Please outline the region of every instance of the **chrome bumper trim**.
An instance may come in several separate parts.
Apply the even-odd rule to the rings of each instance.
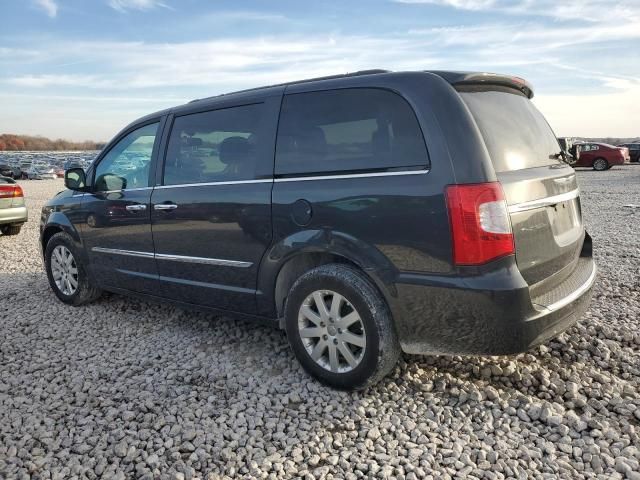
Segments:
[[[560,309],[564,307],[577,299],[593,286],[596,276],[597,272],[597,268],[595,262],[593,264],[592,271],[586,282],[573,292],[560,300],[549,305],[546,305],[545,308],[551,311],[555,311]]]

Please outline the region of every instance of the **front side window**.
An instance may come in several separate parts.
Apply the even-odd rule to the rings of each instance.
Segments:
[[[427,167],[429,160],[423,135],[414,112],[405,99],[390,91],[371,88],[353,88],[286,95],[283,102],[278,129],[276,156],[276,175],[369,171]]]
[[[264,135],[260,135],[261,118],[264,109],[262,104],[254,104],[185,115],[175,118],[168,145],[164,170],[164,185],[171,185],[248,180],[255,179],[258,145]]]
[[[94,191],[114,191],[149,187],[149,173],[153,148],[159,123],[153,123],[140,128],[129,133],[113,147],[108,152],[101,160],[96,168],[94,187]]]

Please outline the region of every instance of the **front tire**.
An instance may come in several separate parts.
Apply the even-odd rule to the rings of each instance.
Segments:
[[[294,284],[286,300],[285,309],[285,328],[291,348],[305,370],[321,382],[335,388],[347,390],[363,389],[379,381],[393,369],[397,362],[401,352],[390,311],[382,296],[375,286],[363,273],[352,267],[339,264],[329,264],[312,269],[301,276]]]
[[[67,233],[59,232],[52,236],[46,246],[45,253],[45,267],[50,286],[57,297],[64,303],[76,306],[82,305],[93,301],[100,297],[102,293],[99,289],[93,286],[88,277],[87,272],[80,260],[80,256],[73,240]]]
[[[594,160],[593,165],[593,169],[597,171],[603,171],[608,169],[609,165],[606,159],[602,158],[598,158]]]

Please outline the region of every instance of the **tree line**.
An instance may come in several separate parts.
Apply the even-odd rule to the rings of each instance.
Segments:
[[[68,140],[60,139],[53,140],[42,136],[33,136],[9,134],[0,134],[0,151],[55,151],[78,150],[100,150],[105,144],[92,141],[73,142]]]

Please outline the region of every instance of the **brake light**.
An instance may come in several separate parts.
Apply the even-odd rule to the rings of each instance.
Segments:
[[[11,184],[12,185],[0,185],[0,198],[8,198],[23,197],[23,192],[20,186]]]
[[[446,197],[453,243],[453,260],[456,265],[480,265],[515,252],[510,220],[506,203],[502,189],[498,181],[479,184],[473,184],[451,185],[446,188]]]

